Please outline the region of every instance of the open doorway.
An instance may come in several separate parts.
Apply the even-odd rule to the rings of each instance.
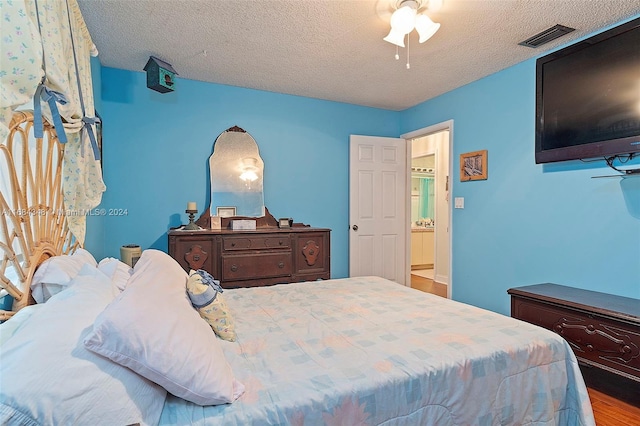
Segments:
[[[445,297],[451,297],[450,278],[450,205],[449,200],[450,152],[450,141],[451,135],[450,122],[415,132],[410,135],[403,135],[408,141],[410,164],[410,189],[409,200],[410,216],[408,230],[410,234],[409,250],[411,287]]]

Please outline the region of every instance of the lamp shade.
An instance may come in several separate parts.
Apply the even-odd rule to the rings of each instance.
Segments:
[[[404,43],[404,39],[406,34],[399,31],[397,31],[392,28],[387,36],[383,38],[383,40],[398,46],[401,47],[405,47]]]
[[[419,43],[422,43],[426,41],[430,38],[437,32],[440,27],[440,23],[434,23],[428,16],[423,14],[419,14],[415,19],[415,28],[419,35]]]
[[[415,1],[406,1],[392,14],[390,22],[392,30],[403,34],[407,34],[413,30],[415,26],[415,22],[417,11],[417,5]]]

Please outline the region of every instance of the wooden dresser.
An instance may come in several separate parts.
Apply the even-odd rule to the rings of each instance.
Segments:
[[[261,228],[250,231],[215,230],[207,229],[195,231],[171,230],[168,234],[168,245],[169,253],[187,272],[191,269],[204,269],[220,281],[223,288],[251,287],[330,278],[330,229],[293,226],[289,228]]]
[[[640,383],[640,300],[553,284],[546,283],[509,289],[508,292],[511,296],[511,316],[535,324],[554,331],[564,337],[572,347],[578,360],[584,364],[600,368]]]

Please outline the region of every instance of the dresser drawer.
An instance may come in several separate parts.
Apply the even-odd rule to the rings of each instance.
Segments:
[[[188,272],[192,269],[203,269],[217,277],[217,270],[215,260],[217,256],[214,240],[189,236],[181,237],[177,237],[174,235],[169,235],[169,255],[173,257],[180,265],[184,270]]]
[[[273,253],[222,255],[222,280],[232,280],[253,279],[261,277],[267,277],[290,276],[292,272],[292,268],[291,251],[280,251]]]
[[[290,239],[288,235],[283,236],[263,235],[255,235],[257,236],[225,237],[223,240],[223,248],[225,251],[244,250],[278,249],[276,248],[290,249],[291,245]]]
[[[514,297],[512,300],[513,316],[526,321],[554,331],[563,337],[570,344],[579,360],[588,364],[595,365],[637,380],[640,375],[640,329],[636,326],[627,323],[588,312],[566,308],[536,301]]]

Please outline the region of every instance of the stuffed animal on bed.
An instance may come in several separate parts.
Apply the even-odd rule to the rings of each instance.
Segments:
[[[200,269],[190,271],[187,286],[188,295],[193,306],[198,311],[200,315],[211,327],[217,336],[228,341],[235,341],[236,336],[233,318],[230,313],[222,296],[223,289],[220,285],[218,280],[216,280],[206,271]]]

